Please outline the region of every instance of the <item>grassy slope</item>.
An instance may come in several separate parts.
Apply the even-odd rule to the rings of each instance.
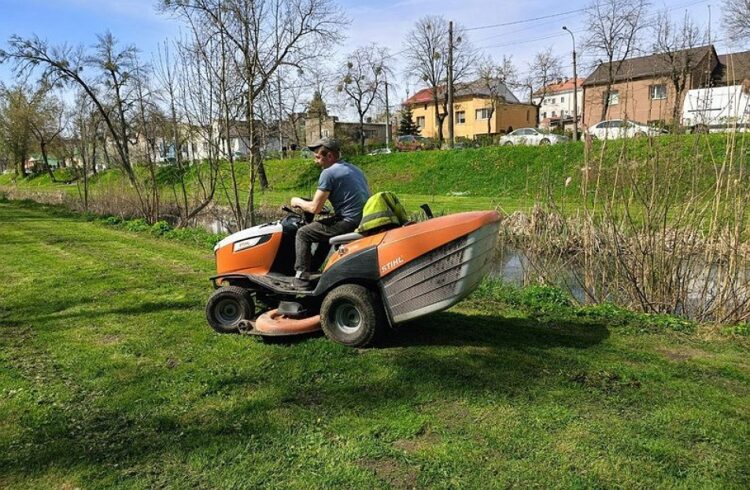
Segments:
[[[585,166],[583,142],[543,147],[493,147],[448,151],[432,151],[356,157],[352,161],[363,168],[374,191],[391,190],[399,194],[410,209],[416,209],[420,203],[429,202],[437,212],[449,212],[500,207],[508,211],[525,208],[551,194],[563,202],[575,203],[580,201],[581,168]],[[651,148],[647,140],[609,141],[605,151],[601,151],[601,143],[595,143],[588,162],[593,166],[601,159],[604,169],[611,169],[619,158],[629,161],[646,161],[649,154],[659,153],[661,162],[673,162],[670,178],[685,177],[685,186],[694,184],[690,169],[699,167],[703,187],[710,188],[715,177],[713,164],[723,158],[727,145],[727,135],[716,134],[708,137],[691,135],[662,137],[655,139]],[[267,161],[267,170],[272,189],[257,196],[261,203],[277,206],[293,195],[313,194],[319,171],[311,160]],[[45,174],[19,184],[31,190],[60,189],[76,194],[75,186],[52,185]],[[740,134],[735,145],[739,160],[750,166],[750,134]],[[105,189],[117,179],[117,171],[110,171],[93,180],[93,186]],[[244,197],[247,186],[246,164],[239,164],[240,186]],[[11,175],[0,175],[0,186],[10,184]],[[648,165],[642,165],[646,172],[654,171]],[[224,198],[220,191],[216,196],[220,203]],[[168,175],[162,175],[162,182],[168,182]],[[168,174],[169,169],[162,169],[162,174]],[[459,197],[455,193],[467,194]]]
[[[202,312],[213,262],[209,250],[117,230],[45,211],[0,203],[0,410],[0,487],[170,487],[381,488],[528,487],[686,487],[747,488],[750,483],[750,369],[747,340],[644,329],[637,323],[616,326],[581,315],[532,316],[509,306],[488,287],[452,310],[407,325],[383,348],[353,351],[316,336],[290,345],[266,345],[251,338],[215,335],[206,325]]]

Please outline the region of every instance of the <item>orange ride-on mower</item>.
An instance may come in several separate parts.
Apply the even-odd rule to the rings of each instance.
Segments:
[[[367,346],[391,326],[448,308],[467,296],[476,288],[491,265],[499,227],[499,214],[493,211],[467,212],[449,215],[369,234],[350,233],[331,238],[332,251],[321,274],[313,276],[314,290],[295,290],[292,285],[296,231],[306,222],[306,216],[284,207],[288,215],[281,220],[249,228],[233,234],[219,242],[214,248],[218,275],[211,278],[216,289],[208,301],[206,312],[209,324],[221,333],[239,332],[267,337],[298,335],[322,329],[327,337],[344,345],[356,347]]]

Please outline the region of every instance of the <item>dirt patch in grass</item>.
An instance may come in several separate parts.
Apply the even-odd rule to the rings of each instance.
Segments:
[[[640,389],[641,385],[640,381],[633,379],[624,379],[617,373],[605,371],[599,371],[591,373],[582,372],[576,374],[570,378],[571,381],[583,387],[601,392],[605,394],[610,394],[632,389]]]
[[[398,449],[410,454],[416,453],[439,444],[441,440],[437,433],[429,432],[422,435],[420,435],[414,438],[406,439],[401,439],[394,442],[393,446]]]
[[[689,361],[691,360],[709,357],[709,354],[701,350],[689,347],[671,348],[665,347],[657,349],[657,351],[669,360],[678,361]]]
[[[417,488],[417,481],[418,473],[416,469],[408,467],[407,465],[393,459],[367,459],[360,463],[361,466],[375,474],[375,476],[387,484],[389,488],[398,489],[410,489]]]

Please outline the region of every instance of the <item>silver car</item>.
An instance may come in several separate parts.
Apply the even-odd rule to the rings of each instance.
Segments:
[[[594,139],[605,140],[603,139],[635,138],[649,136],[655,136],[668,133],[666,130],[656,127],[633,121],[616,119],[617,120],[606,120],[600,122],[588,129],[588,133]]]
[[[514,145],[544,145],[562,143],[570,140],[567,136],[560,135],[539,129],[531,128],[521,128],[499,138],[499,144],[507,146]]]

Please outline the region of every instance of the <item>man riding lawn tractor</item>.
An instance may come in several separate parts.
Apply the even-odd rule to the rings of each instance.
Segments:
[[[330,201],[333,207],[334,215],[307,224],[299,229],[296,236],[295,248],[296,256],[294,269],[296,273],[293,285],[299,289],[306,290],[312,288],[311,274],[322,265],[330,249],[329,240],[335,236],[353,232],[360,223],[364,206],[370,195],[369,187],[363,172],[357,167],[340,158],[340,146],[337,140],[330,138],[322,138],[308,147],[314,154],[316,163],[322,170],[319,178],[317,190],[311,202],[298,197],[291,198],[290,205],[313,215],[320,213],[326,201]],[[312,243],[318,243],[313,257],[312,251]]]

